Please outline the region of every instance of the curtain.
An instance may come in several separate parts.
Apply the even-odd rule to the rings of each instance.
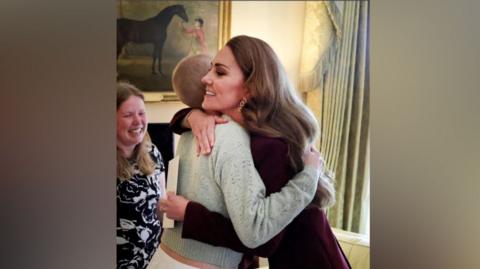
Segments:
[[[314,2],[306,1],[305,33],[302,53],[299,88],[307,104],[312,110],[319,121],[321,134],[316,144],[326,159],[326,167],[335,181],[337,201],[335,205],[329,209],[328,216],[332,226],[345,230],[365,233],[368,228],[368,219],[361,216],[369,213],[369,115],[369,48],[368,44],[369,30],[369,1],[330,1]]]

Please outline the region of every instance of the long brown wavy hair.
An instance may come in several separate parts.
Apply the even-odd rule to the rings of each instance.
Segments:
[[[226,44],[231,50],[245,78],[245,85],[249,92],[248,100],[241,110],[245,127],[248,131],[271,137],[282,138],[288,146],[288,161],[296,173],[300,172],[304,167],[302,156],[307,146],[313,142],[319,133],[318,123],[312,113],[300,99],[297,95],[294,87],[288,78],[285,70],[272,48],[265,42],[257,38],[241,35],[230,39]],[[329,178],[321,176],[314,203],[322,207],[326,207],[332,205],[336,199],[333,184]]]
[[[142,142],[135,147],[132,158],[128,159],[122,155],[119,149],[117,147],[117,177],[121,180],[127,180],[131,178],[134,173],[134,169],[132,163],[138,163],[138,168],[143,174],[148,175],[152,174],[155,168],[155,164],[150,155],[149,152],[151,148],[151,140],[148,132],[146,132],[142,141]],[[133,85],[127,82],[117,82],[117,111],[122,104],[131,96],[136,96],[144,100],[144,97],[140,90]]]

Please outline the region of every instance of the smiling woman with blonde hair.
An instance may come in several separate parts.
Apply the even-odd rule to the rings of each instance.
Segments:
[[[117,151],[117,190],[116,194],[117,210],[117,235],[116,239],[117,249],[117,268],[146,268],[158,245],[161,231],[160,221],[157,215],[157,204],[160,198],[164,197],[163,193],[165,181],[164,172],[165,170],[160,152],[151,141],[147,132],[148,121],[145,109],[143,94],[134,85],[124,82],[117,82],[117,111],[116,115]]]
[[[127,111],[131,114],[117,115],[117,176],[122,180],[130,179],[134,172],[133,165],[128,160],[128,158],[135,158],[139,169],[145,174],[150,174],[154,171],[155,165],[151,157],[148,153],[151,141],[147,131],[146,130],[148,122],[146,120],[143,124],[145,130],[139,129],[135,132],[123,128],[123,119],[134,115],[130,115],[134,112]],[[139,90],[133,85],[126,82],[119,82],[117,85],[117,114],[123,103],[133,97],[132,100],[137,99],[137,103],[140,99],[143,104],[144,97],[140,90]],[[138,133],[138,139],[140,143],[133,142],[132,146],[124,145],[129,143],[123,141],[131,139],[129,133],[131,133],[136,136]],[[143,107],[140,115],[144,116],[146,114]]]

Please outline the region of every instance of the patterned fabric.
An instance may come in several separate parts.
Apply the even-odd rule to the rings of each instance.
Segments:
[[[152,144],[150,152],[152,159],[156,164],[154,174],[146,176],[139,171],[137,164],[134,164],[135,173],[133,177],[128,180],[121,181],[117,177],[117,235],[116,239],[117,243],[117,269],[126,268],[131,269],[146,268],[151,258],[159,245],[159,237],[161,233],[161,224],[156,212],[157,203],[162,196],[162,187],[164,190],[165,178],[164,173],[165,169],[161,155],[156,146]]]
[[[336,53],[339,41],[341,38],[341,14],[337,7],[338,4],[344,5],[339,1],[307,1],[305,11],[304,38],[302,48],[302,52],[300,68],[299,90],[303,92],[308,92],[323,88],[324,78],[326,71],[330,69]]]

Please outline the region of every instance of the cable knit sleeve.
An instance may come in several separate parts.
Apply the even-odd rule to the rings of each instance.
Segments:
[[[185,215],[183,222],[182,237],[196,240],[216,246],[223,246],[244,254],[255,255],[263,257],[268,257],[274,253],[282,240],[286,229],[283,230],[264,244],[253,249],[245,247],[236,233],[232,223],[230,219],[217,212],[210,211],[201,204],[192,201],[187,204]],[[294,176],[294,172],[289,165],[287,154],[288,149],[287,144],[280,139],[254,135],[250,136],[252,156],[257,170],[265,185],[267,194],[279,191],[287,184],[290,178]],[[270,168],[275,166],[275,170]]]
[[[311,202],[315,193],[319,175],[317,170],[312,167],[307,166],[283,187],[281,191],[265,197],[265,187],[254,165],[251,154],[248,134],[239,126],[232,123],[216,127],[217,139],[212,158],[215,178],[223,193],[228,214],[233,224],[236,233],[244,245],[250,248],[255,248],[269,240],[283,229]]]

